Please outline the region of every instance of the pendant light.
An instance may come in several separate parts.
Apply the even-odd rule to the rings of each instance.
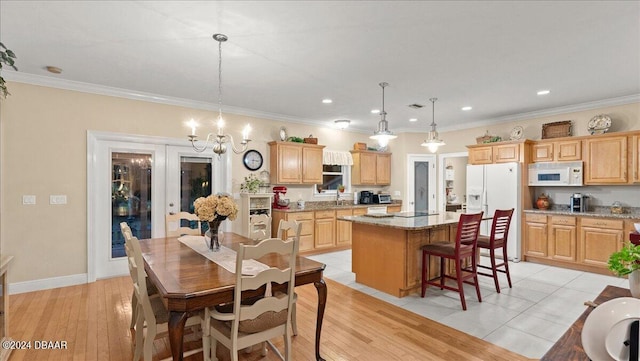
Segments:
[[[397,138],[397,136],[392,132],[388,130],[388,123],[386,120],[386,114],[384,107],[384,88],[390,84],[383,82],[378,84],[382,87],[382,111],[380,112],[381,118],[378,124],[378,128],[370,138],[371,139],[377,140],[380,147],[387,147],[389,140]]]
[[[432,98],[428,99],[432,102],[432,116],[431,131],[428,132],[427,139],[420,145],[427,147],[429,151],[433,153],[437,152],[438,148],[445,145],[444,141],[438,138],[438,132],[436,131],[435,114],[435,102],[438,98]]]

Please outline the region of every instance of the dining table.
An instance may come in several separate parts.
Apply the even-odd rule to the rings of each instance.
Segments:
[[[182,242],[176,237],[164,237],[139,240],[145,264],[145,270],[149,279],[157,288],[169,313],[168,330],[170,346],[173,360],[183,360],[183,339],[186,320],[207,308],[233,301],[236,275],[198,252]],[[324,360],[320,354],[320,338],[327,296],[327,287],[322,275],[326,265],[297,255],[295,271],[295,286],[313,283],[317,291],[318,297],[315,342],[315,356],[317,361]],[[254,240],[235,233],[225,232],[221,245],[236,251],[240,244],[256,244]],[[270,254],[256,260],[266,265],[274,266],[287,261],[282,256]],[[254,294],[247,293],[247,297],[255,297],[265,290],[256,290]]]

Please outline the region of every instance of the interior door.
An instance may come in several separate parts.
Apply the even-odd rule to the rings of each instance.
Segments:
[[[437,213],[436,188],[436,155],[408,154],[407,171],[407,204],[405,210],[418,212],[419,211],[433,213]]]

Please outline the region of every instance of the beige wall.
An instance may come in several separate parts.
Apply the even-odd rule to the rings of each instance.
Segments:
[[[11,95],[0,103],[1,135],[1,208],[0,231],[2,252],[16,256],[8,279],[11,283],[87,273],[86,183],[86,131],[91,130],[150,135],[184,139],[189,130],[183,123],[192,118],[202,121],[215,119],[213,112],[17,83],[10,83]],[[538,140],[542,123],[571,119],[575,121],[575,135],[586,134],[586,123],[594,114],[609,113],[615,121],[613,131],[619,130],[640,129],[640,103],[628,105],[509,123],[486,127],[440,134],[447,143],[440,153],[466,151],[465,145],[475,143],[475,137],[482,135],[487,128],[490,133],[506,137],[510,129],[517,124],[525,126],[525,137]],[[367,134],[240,116],[226,116],[228,127],[233,134],[239,134],[246,123],[251,123],[253,130],[251,147],[262,152],[268,169],[267,142],[277,139],[280,126],[286,125],[289,135],[304,137],[312,134],[329,150],[350,150],[355,142],[371,143]],[[392,193],[397,190],[405,194],[406,155],[410,153],[428,153],[420,145],[425,134],[401,134],[391,144],[393,170],[391,187],[384,187]],[[240,182],[248,173],[241,163],[241,155],[234,155],[232,159],[234,192],[238,191]],[[294,201],[300,193],[306,199],[313,199],[311,186],[291,186],[289,195]],[[49,205],[48,197],[53,194],[67,194],[69,204],[56,206]],[[23,207],[21,198],[24,194],[37,195],[37,205]]]

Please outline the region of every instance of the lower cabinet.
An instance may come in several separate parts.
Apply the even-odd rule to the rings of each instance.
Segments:
[[[623,232],[624,224],[623,220],[614,220],[587,218],[583,218],[581,223],[580,232],[580,243],[579,262],[586,264],[607,268],[607,263],[610,255],[622,248],[623,240]]]
[[[525,219],[525,241],[526,239],[524,250],[525,255],[537,257],[547,257],[548,253],[547,222],[547,216],[538,214],[526,214]]]
[[[576,239],[577,232],[576,217],[568,216],[550,216],[549,239],[549,257],[553,259],[571,262],[576,262]]]
[[[352,238],[351,222],[337,219],[336,222],[336,246],[346,246],[351,244]],[[347,210],[336,210],[336,217],[340,217],[349,216],[353,215],[353,210],[349,209]]]
[[[272,223],[272,237],[276,237],[280,220],[291,221],[295,220],[302,223],[300,237],[299,252],[314,250],[314,212],[308,211],[310,212],[295,212],[291,213],[283,212],[273,212]],[[287,233],[284,236],[285,238],[293,235]]]
[[[335,227],[336,223],[335,212],[334,210],[328,210],[324,211],[315,211],[315,239],[314,243],[315,249],[320,249],[335,246]]]

